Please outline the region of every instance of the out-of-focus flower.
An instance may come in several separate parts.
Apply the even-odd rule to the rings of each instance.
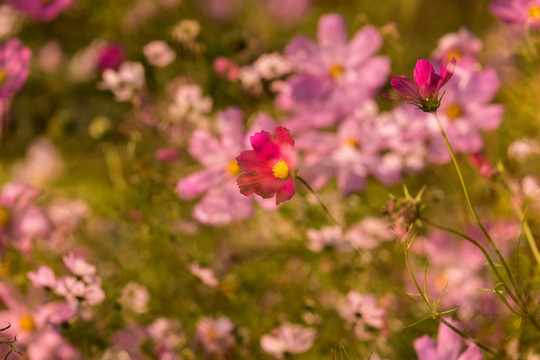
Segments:
[[[180,150],[174,147],[165,147],[167,148],[162,148],[157,150],[155,153],[155,157],[158,161],[166,163],[172,162],[176,160],[180,157]]]
[[[140,314],[147,313],[148,303],[150,299],[150,295],[146,287],[134,282],[129,282],[122,290],[121,295],[118,301],[122,306],[131,310],[136,313]]]
[[[73,0],[49,0],[45,1],[41,0],[7,0],[5,1],[25,14],[37,20],[44,21],[48,21],[54,19],[58,14],[66,9],[72,5]]]
[[[290,24],[296,21],[308,12],[312,4],[312,0],[267,0],[266,7],[272,15],[274,15],[278,23]]]
[[[341,317],[347,321],[354,329],[355,333],[359,339],[364,340],[371,339],[374,335],[372,329],[381,329],[384,325],[384,309],[377,305],[377,299],[371,294],[363,295],[355,291],[350,291],[347,295],[347,302],[338,308]]]
[[[226,317],[221,317],[216,319],[209,317],[204,317],[198,322],[196,327],[195,342],[198,346],[200,344],[207,355],[215,355],[219,358],[226,358],[230,353],[235,342],[234,333],[234,324]]]
[[[158,67],[165,67],[174,61],[176,57],[176,54],[172,48],[164,41],[152,41],[143,47],[143,52],[149,64]]]
[[[67,255],[63,256],[63,261],[66,267],[75,275],[82,277],[90,277],[95,275],[96,271],[96,267],[90,264],[82,257],[72,252]]]
[[[8,99],[21,89],[25,82],[28,76],[31,57],[32,53],[30,49],[23,44],[19,39],[13,38],[0,45],[0,100],[4,99]]]
[[[317,332],[315,329],[289,323],[285,323],[278,327],[272,330],[271,334],[263,335],[260,340],[261,349],[277,359],[283,359],[286,354],[296,354],[308,351],[313,345]]]
[[[540,154],[540,145],[536,139],[521,139],[515,141],[509,145],[507,152],[509,157],[511,157],[519,161],[524,161],[528,156]]]
[[[13,7],[3,3],[0,7],[0,39],[11,35],[16,33],[20,27],[21,19],[18,12]]]
[[[498,18],[505,23],[521,25],[528,29],[529,28],[537,29],[540,25],[540,1],[536,0],[496,0],[491,3],[490,8],[491,12]]]
[[[37,57],[37,61],[41,69],[48,73],[54,73],[58,72],[61,66],[64,59],[64,55],[60,43],[56,40],[50,40],[44,45],[40,49]]]
[[[248,196],[254,193],[264,198],[271,198],[275,196],[277,205],[292,198],[295,194],[294,179],[294,171],[296,163],[296,156],[294,142],[288,129],[278,126],[276,129],[276,139],[268,131],[262,131],[254,134],[250,139],[253,150],[247,150],[242,152],[236,159],[240,168],[243,172],[236,180],[242,194]]]
[[[381,48],[382,38],[379,32],[373,26],[366,26],[357,32],[349,43],[347,29],[344,17],[337,14],[327,14],[320,18],[317,31],[318,43],[302,36],[295,37],[285,48],[285,55],[287,59],[296,69],[298,73],[289,77],[283,85],[276,100],[278,106],[286,110],[294,112],[327,113],[330,117],[328,126],[333,124],[343,117],[350,114],[366,100],[370,98],[385,81],[390,67],[389,58],[373,56]]]
[[[110,44],[105,44],[99,48],[97,53],[96,64],[97,69],[101,72],[107,69],[117,70],[120,66],[125,60],[126,55],[123,47],[117,44],[112,43]]]
[[[427,335],[422,336],[414,341],[414,348],[418,356],[418,360],[482,360],[483,356],[479,347],[471,343],[463,353],[462,350],[464,342],[462,337],[446,326],[441,323],[438,330],[437,343]],[[455,326],[458,325],[447,319],[445,319]]]
[[[193,263],[188,266],[188,267],[191,273],[201,280],[205,285],[212,287],[216,287],[219,283],[218,279],[216,278],[212,269],[208,268],[204,268],[199,265],[200,264]]]
[[[260,78],[267,80],[272,80],[280,77],[289,73],[293,70],[292,64],[284,57],[278,53],[271,53],[267,54],[262,54],[252,65],[254,70],[259,74]]]
[[[115,96],[117,101],[125,101],[132,100],[144,86],[145,80],[144,68],[141,63],[128,61],[121,64],[120,68],[116,71],[112,69],[106,69],[102,74],[103,80],[99,85],[99,89],[110,90]]]
[[[478,169],[482,177],[489,179],[491,179],[496,171],[492,165],[490,159],[486,155],[481,152],[475,152],[470,157],[471,164]]]
[[[40,192],[36,189],[24,184],[15,182],[6,184],[0,191],[0,252],[5,251],[8,241],[16,248],[29,256],[31,251],[33,239],[43,239],[47,237],[53,229],[51,222],[43,210],[32,203]]]
[[[196,2],[206,13],[212,17],[219,20],[227,20],[232,18],[237,15],[241,7],[240,0],[204,0]]]
[[[31,146],[28,148],[26,157],[24,161],[16,163],[12,169],[12,176],[14,180],[31,185],[37,188],[43,188],[49,184],[62,173],[64,166],[62,159],[55,145],[48,138],[38,138],[32,142]]]
[[[441,99],[439,96],[440,89],[449,81],[453,74],[456,64],[455,58],[452,58],[447,68],[446,63],[447,56],[444,55],[439,74],[435,73],[433,66],[427,60],[421,59],[417,61],[414,72],[414,82],[405,76],[391,75],[391,87],[398,93],[397,95],[389,94],[385,94],[387,97],[392,98],[405,100],[415,105],[424,112],[432,112],[439,108]]]
[[[32,283],[34,287],[39,288],[43,288],[54,289],[56,285],[56,277],[53,271],[50,267],[41,264],[35,272],[28,272],[27,276]]]
[[[58,331],[50,330],[38,333],[32,340],[28,347],[27,352],[28,358],[31,360],[47,360],[51,359],[60,360],[69,360],[80,359],[80,355],[75,347],[67,342]]]
[[[336,225],[337,226],[325,226],[318,230],[312,229],[308,229],[306,233],[309,242],[307,246],[310,250],[314,252],[318,252],[322,251],[326,247],[337,247],[341,245],[346,244],[347,242],[340,227]]]
[[[455,152],[460,153],[473,153],[478,152],[482,149],[484,144],[481,131],[487,131],[496,129],[502,121],[504,110],[504,105],[489,103],[495,96],[500,86],[500,82],[494,69],[488,68],[481,70],[472,69],[466,70],[462,67],[460,72],[455,74],[453,81],[446,86],[444,98],[437,113]],[[440,131],[436,123],[431,121],[426,124],[431,131],[430,150],[427,158],[432,162],[439,164],[448,162],[451,158],[443,139],[440,135]]]
[[[483,45],[480,39],[476,38],[467,28],[461,27],[457,33],[450,33],[443,36],[439,39],[437,48],[432,53],[433,58],[440,62],[441,61],[451,61],[452,57],[456,59],[456,66],[459,67],[463,64],[470,63],[470,62],[475,63],[478,55],[482,50]],[[442,58],[446,55],[446,59]]]
[[[202,200],[195,206],[193,214],[196,219],[206,224],[215,225],[222,225],[237,220],[248,218],[253,214],[253,201],[239,193],[235,178],[241,171],[234,157],[245,148],[245,138],[241,111],[237,108],[230,108],[218,113],[218,125],[221,136],[220,141],[204,130],[195,130],[189,142],[189,152],[197,160],[204,165],[205,169],[197,171],[180,180],[176,186],[176,190],[181,199],[190,200],[206,193]],[[253,126],[265,129],[275,126],[270,118],[260,114],[255,121]],[[268,207],[268,201],[264,204]]]
[[[207,96],[203,96],[203,92],[200,86],[195,84],[186,84],[178,87],[173,94],[173,102],[169,107],[168,111],[172,122],[176,122],[185,121],[191,124],[198,124],[212,109],[212,99]]]
[[[238,65],[230,59],[222,56],[221,56],[214,59],[213,66],[214,70],[219,76],[224,78],[230,81],[235,81],[239,79],[240,73],[240,69]]]
[[[184,44],[189,45],[193,44],[200,32],[200,25],[198,21],[189,19],[183,19],[179,23],[175,25],[172,31],[172,37],[177,41]]]
[[[182,333],[181,324],[168,318],[160,317],[148,326],[148,331],[151,337],[154,341],[154,348],[156,354],[160,360],[181,360],[181,358],[177,355],[179,350],[186,342],[186,336]]]

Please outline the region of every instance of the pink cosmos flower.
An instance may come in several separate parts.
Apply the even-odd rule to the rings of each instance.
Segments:
[[[449,81],[453,74],[456,64],[455,58],[452,58],[448,67],[446,65],[446,55],[444,55],[439,74],[435,73],[433,66],[427,60],[421,59],[417,61],[414,72],[414,82],[405,76],[391,75],[391,87],[399,94],[395,95],[386,94],[387,97],[406,100],[415,105],[424,112],[436,111],[439,107],[442,96],[439,98],[439,90]]]
[[[434,60],[441,61],[444,55],[447,62],[454,58],[457,60],[456,66],[459,68],[462,64],[477,63],[477,57],[482,50],[483,45],[481,41],[473,35],[474,34],[465,27],[461,27],[457,33],[449,33],[443,36],[439,39],[437,48],[433,51],[432,56]]]
[[[101,72],[107,69],[117,70],[120,66],[125,60],[126,56],[123,47],[117,44],[112,43],[110,44],[105,44],[99,48],[97,55],[96,64],[97,69]]]
[[[20,40],[15,38],[16,39],[10,39],[0,46],[0,100],[9,98],[21,89],[27,78],[29,73],[29,67],[32,53],[30,49],[23,44]]]
[[[221,317],[216,319],[209,317],[203,317],[197,324],[197,328],[195,336],[195,343],[202,345],[204,352],[208,355],[214,354],[221,359],[225,359],[230,353],[235,342],[234,333],[234,325],[228,317]]]
[[[288,323],[286,323],[272,330],[272,334],[263,335],[260,340],[260,344],[263,350],[267,353],[278,359],[283,359],[286,354],[296,354],[308,351],[312,346],[316,336],[316,330],[314,329]]]
[[[22,12],[35,19],[35,20],[46,21],[52,20],[54,18],[60,13],[73,4],[73,0],[52,0],[48,1],[40,0],[5,0],[10,4]]]
[[[349,42],[346,22],[343,16],[336,14],[326,14],[319,19],[317,31],[317,42],[302,36],[295,37],[287,46],[284,52],[287,60],[297,69],[296,74],[290,76],[280,88],[280,92],[276,100],[279,107],[294,113],[326,114],[328,122],[325,126],[333,125],[342,117],[350,114],[364,101],[370,98],[384,83],[390,68],[389,58],[378,56],[374,56],[381,46],[382,42],[382,37],[376,28],[368,25],[357,31]]]
[[[294,142],[288,129],[278,126],[276,129],[276,140],[268,131],[262,131],[254,134],[250,139],[253,149],[244,151],[236,158],[238,165],[243,172],[236,180],[242,194],[248,196],[254,193],[264,198],[269,198],[276,196],[276,205],[291,199],[295,195],[294,178],[294,169],[296,162],[296,156]]]
[[[384,317],[385,311],[377,304],[377,300],[374,296],[369,294],[363,295],[355,291],[350,291],[347,295],[347,302],[339,307],[339,312],[342,318],[346,320],[349,325],[353,327],[357,337],[362,340],[367,340],[373,337],[372,329],[381,329],[384,325]]]
[[[235,179],[241,170],[234,156],[246,148],[244,130],[241,111],[237,108],[230,108],[218,113],[218,126],[221,136],[220,141],[206,131],[198,129],[194,131],[189,142],[189,151],[192,156],[206,167],[181,179],[176,186],[176,191],[181,199],[191,200],[205,193],[203,199],[194,207],[193,216],[202,223],[217,226],[226,224],[232,221],[245,219],[253,215],[253,200],[247,198],[238,192],[238,188]],[[267,115],[259,114],[256,119],[253,127],[268,129],[275,127],[273,121]],[[261,205],[270,208],[269,205],[275,208],[274,204],[269,204],[269,200],[265,200]]]
[[[441,323],[439,327],[437,342],[436,342],[427,335],[422,336],[414,341],[414,348],[418,356],[418,360],[482,360],[483,356],[481,350],[474,344],[470,344],[464,352],[462,352],[464,341],[462,337]],[[453,322],[447,319],[451,323]]]
[[[492,13],[502,21],[506,23],[523,25],[523,27],[537,29],[540,25],[540,0],[507,0],[503,1],[499,0],[491,3],[490,9]]]

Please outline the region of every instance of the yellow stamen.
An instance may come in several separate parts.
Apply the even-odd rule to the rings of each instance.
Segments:
[[[8,210],[4,207],[1,207],[0,205],[0,228],[3,228],[7,226],[11,221],[11,216]]]
[[[358,148],[359,146],[359,144],[357,140],[353,138],[347,138],[343,143],[343,144],[352,148]]]
[[[23,316],[19,319],[19,325],[22,330],[29,332],[34,330],[35,328],[35,324],[33,318],[29,315],[28,314]]]
[[[6,76],[5,72],[1,69],[0,70],[0,85],[5,81],[6,77]]]
[[[344,68],[339,64],[332,64],[328,70],[331,77],[335,79],[339,77],[343,74],[344,70]]]
[[[461,56],[461,52],[457,49],[453,49],[447,52],[447,56],[446,60],[448,64],[454,57],[458,61]]]
[[[528,10],[528,15],[531,20],[540,20],[540,6],[538,5],[532,5]]]
[[[452,104],[447,107],[445,112],[448,118],[452,120],[453,120],[459,117],[463,114],[463,111],[459,104],[453,103],[455,104]]]
[[[236,176],[236,175],[240,174],[241,170],[239,166],[237,161],[233,159],[228,164],[226,169],[228,173],[232,176]]]
[[[285,179],[289,174],[289,168],[287,164],[287,163],[282,160],[280,160],[273,166],[272,171],[274,176],[279,179]]]

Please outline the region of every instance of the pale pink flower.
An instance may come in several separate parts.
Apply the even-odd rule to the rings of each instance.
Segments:
[[[267,4],[266,7],[271,14],[275,16],[276,21],[278,24],[283,23],[287,25],[292,24],[299,20],[303,16],[307,14],[310,9],[312,5],[313,0],[266,0]]]
[[[88,263],[83,257],[78,255],[71,251],[68,255],[63,256],[63,261],[66,267],[74,274],[80,277],[91,277],[95,275],[96,271],[96,267]]]
[[[289,323],[285,323],[280,326],[272,330],[271,334],[263,335],[260,340],[261,349],[277,359],[283,359],[288,354],[298,354],[308,351],[313,345],[317,332],[315,329]]]
[[[509,157],[511,157],[519,161],[523,161],[528,157],[532,155],[536,155],[540,154],[540,145],[536,139],[520,139],[511,143],[508,148],[507,152]]]
[[[32,54],[31,50],[27,47],[18,39],[14,38],[8,40],[0,46],[0,100],[11,98],[14,94],[20,90],[26,81],[29,73],[30,62]]]
[[[42,137],[33,141],[28,149],[24,160],[16,163],[12,169],[12,176],[14,180],[28,184],[37,188],[42,188],[51,183],[54,179],[58,178],[63,171],[64,167],[63,161],[58,150],[52,141],[47,138]]]
[[[107,69],[102,73],[103,81],[98,86],[100,89],[109,90],[115,95],[117,101],[126,101],[133,100],[143,88],[145,84],[145,76],[142,64],[135,62],[126,61],[120,65],[118,71],[111,69]]]
[[[37,58],[37,62],[41,69],[48,73],[53,74],[57,73],[60,69],[64,60],[64,54],[61,46],[58,40],[50,40],[44,45],[40,48]]]
[[[41,0],[6,0],[9,4],[16,8],[25,14],[37,20],[46,21],[54,19],[58,14],[71,6],[74,0],[50,0],[45,1]]]
[[[204,268],[199,265],[200,264],[193,263],[189,264],[188,268],[192,274],[196,276],[198,278],[206,285],[211,287],[215,287],[219,285],[219,281],[215,276],[213,270],[209,268]]]
[[[54,289],[56,286],[56,277],[53,271],[50,267],[41,264],[35,272],[27,272],[27,276],[35,288],[45,288]]]
[[[395,238],[395,235],[392,230],[390,223],[383,219],[371,216],[367,216],[359,222],[350,227],[347,232],[347,238],[357,247],[364,250],[370,250],[376,248],[383,242],[389,241]]]
[[[347,302],[338,308],[340,315],[354,330],[357,337],[361,340],[368,340],[374,337],[373,329],[382,329],[384,325],[384,320],[385,310],[377,304],[377,300],[374,296],[369,294],[363,295],[356,291],[350,291],[347,295]]]
[[[200,32],[201,27],[199,22],[195,20],[187,19],[183,19],[179,23],[175,25],[172,31],[172,37],[177,41],[184,44],[189,45],[193,44]]]
[[[150,300],[150,295],[146,287],[134,282],[130,282],[125,285],[118,300],[119,303],[124,307],[131,310],[136,313],[141,314],[146,313],[148,308],[148,303]]]
[[[149,64],[158,67],[166,67],[175,60],[176,54],[172,48],[164,41],[152,41],[143,47],[143,52]]]
[[[21,17],[18,11],[13,8],[13,7],[3,3],[0,7],[0,38],[5,38],[18,32],[21,24]]]
[[[215,355],[220,358],[224,358],[230,353],[235,342],[234,332],[234,324],[226,317],[221,317],[216,319],[209,317],[203,317],[197,324],[197,328],[195,336],[195,340],[196,344],[200,344],[207,355]]]
[[[212,109],[212,97],[204,96],[202,88],[198,85],[194,84],[186,84],[177,88],[173,95],[173,102],[169,107],[168,111],[172,122],[179,122],[184,121],[193,124],[198,124],[200,121],[205,119],[207,115]]]
[[[465,342],[461,336],[443,324],[442,322],[439,326],[437,341],[437,343],[427,335],[422,336],[414,341],[414,347],[419,360],[482,360],[483,356],[479,347],[472,343],[469,344],[467,348],[463,353],[462,350]],[[456,326],[457,324],[446,318],[452,325]]]
[[[148,331],[151,337],[154,341],[154,351],[160,360],[180,360],[181,358],[177,355],[180,348],[186,343],[186,337],[182,332],[181,325],[177,322],[161,316],[148,326]]]
[[[306,233],[309,242],[307,246],[310,250],[314,252],[318,252],[322,251],[325,247],[339,247],[348,244],[342,231],[339,226],[325,226],[318,230],[314,229],[308,229]]]
[[[490,9],[492,13],[502,21],[509,24],[515,24],[524,26],[527,29],[537,29],[540,25],[540,0],[497,0],[491,2]]]
[[[262,54],[252,65],[254,69],[262,79],[268,80],[272,80],[278,78],[287,74],[291,72],[293,68],[292,64],[284,57],[276,52],[274,53]]]
[[[217,75],[230,81],[235,81],[239,79],[240,75],[240,69],[238,65],[230,59],[222,56],[219,56],[214,60],[213,65],[214,70]]]
[[[457,61],[456,65],[458,69],[461,65],[467,63],[477,63],[477,57],[482,50],[483,45],[481,41],[477,38],[465,27],[461,27],[457,33],[450,33],[443,36],[439,39],[437,48],[432,53],[433,58],[439,61],[445,60],[450,61],[453,57]],[[446,59],[442,58],[446,55]]]
[[[71,360],[82,359],[76,348],[65,340],[58,331],[48,330],[39,333],[33,338],[26,351],[29,360],[48,360],[52,359],[59,360]]]

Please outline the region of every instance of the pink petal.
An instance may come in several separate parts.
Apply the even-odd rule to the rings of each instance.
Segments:
[[[318,24],[317,35],[318,42],[320,48],[334,48],[346,45],[348,36],[347,33],[347,28],[345,20],[342,15],[334,14],[328,14],[321,17]]]
[[[414,71],[414,78],[415,82],[418,87],[422,87],[422,85],[428,82],[430,77],[430,74],[434,73],[434,68],[427,60],[421,59],[417,61]]]
[[[238,108],[232,107],[222,111],[218,115],[218,125],[221,135],[221,140],[223,151],[226,152],[225,157],[233,157],[241,151],[243,150],[244,128],[242,117],[242,111]]]
[[[278,148],[273,137],[269,132],[265,131],[260,131],[262,132],[255,133],[250,139],[253,149],[257,155],[268,161],[268,160],[272,160],[279,159],[279,153]]]
[[[293,177],[289,177],[281,186],[277,192],[276,195],[276,205],[278,205],[285,201],[290,200],[295,194],[294,179]]]
[[[428,336],[429,335],[425,335],[415,340],[413,345],[418,357],[418,360],[431,360],[438,359],[437,354],[435,350],[436,345],[435,341]]]
[[[382,44],[382,37],[377,29],[369,25],[364,27],[356,33],[349,43],[349,56],[347,60],[347,64],[352,67],[358,66],[365,60],[371,56],[379,50]]]
[[[227,162],[222,153],[222,147],[218,140],[207,132],[202,130],[195,130],[189,142],[189,151],[192,156],[201,163],[208,167],[214,167],[219,164],[223,164]]]
[[[180,198],[186,200],[190,200],[195,198],[199,196],[203,193],[207,191],[221,179],[214,172],[207,170],[201,170],[196,172],[189,175],[178,182],[175,189],[177,193]]]

